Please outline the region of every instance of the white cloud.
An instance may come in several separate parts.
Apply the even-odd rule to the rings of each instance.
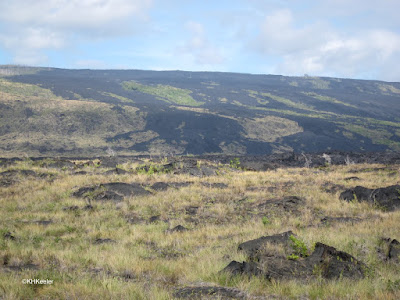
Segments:
[[[328,39],[329,33],[327,29],[323,29],[324,25],[320,24],[316,24],[315,26],[308,25],[300,28],[295,27],[293,13],[289,10],[279,10],[266,17],[260,27],[260,33],[256,40],[254,47],[266,54],[273,54],[284,55],[295,52],[306,50],[307,48],[314,47]],[[320,34],[321,30],[325,34]]]
[[[267,58],[272,55],[282,57],[281,62],[275,65],[275,73],[290,75],[300,75],[304,74],[345,77],[361,77],[367,74],[388,80],[400,80],[393,72],[388,73],[387,70],[396,65],[400,54],[400,34],[391,31],[379,29],[360,30],[349,34],[333,27],[317,21],[313,23],[301,26],[296,26],[296,21],[291,11],[287,10],[279,10],[265,17],[264,21],[260,26],[260,33],[253,43],[253,48]]]
[[[204,28],[202,24],[195,22],[191,21],[186,24],[186,28],[189,32],[190,38],[177,48],[177,52],[186,56],[190,56],[195,63],[199,65],[210,65],[221,64],[225,61],[221,50],[210,42],[207,37]]]
[[[59,29],[61,28],[65,29],[78,28],[82,30],[96,28],[103,28],[112,25],[112,23],[131,18],[133,16],[143,18],[147,18],[145,13],[150,7],[153,1],[149,0],[37,0],[35,1],[19,0],[0,2],[0,19],[15,24],[34,24],[37,26],[54,26]]]
[[[147,12],[152,4],[152,0],[34,0],[0,1],[0,23],[7,24],[0,32],[0,45],[14,54],[14,62],[21,63],[28,61],[32,64],[40,64],[45,56],[43,50],[56,49],[75,44],[82,37],[91,39],[115,37],[132,34],[141,23],[147,21]]]
[[[29,49],[33,50],[40,49],[53,48],[55,49],[63,47],[65,43],[63,36],[56,32],[52,32],[45,29],[37,28],[24,28],[10,35],[2,34],[0,36],[0,40],[4,45],[5,47],[15,49],[15,48],[24,49]]]

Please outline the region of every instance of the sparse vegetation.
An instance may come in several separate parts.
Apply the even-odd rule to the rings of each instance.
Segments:
[[[313,107],[303,104],[304,103],[295,102],[289,99],[282,97],[274,95],[270,93],[262,92],[264,93],[260,93],[262,96],[267,97],[276,101],[284,104],[289,107],[295,108],[303,110],[313,110]]]
[[[239,169],[240,167],[240,159],[236,157],[237,158],[232,159],[230,162],[230,167],[233,168]]]
[[[129,90],[133,90],[152,95],[159,97],[159,99],[167,102],[180,105],[195,106],[201,106],[205,102],[198,102],[189,95],[193,92],[192,91],[179,88],[167,85],[163,85],[159,84],[155,86],[145,85],[132,81],[125,81],[122,85],[125,89]]]
[[[58,69],[0,66],[5,76],[0,77],[0,149],[4,156],[24,155],[45,156],[103,155],[109,146],[120,155],[157,155],[166,153],[173,155],[210,153],[241,154],[261,154],[293,150],[297,152],[327,151],[341,145],[346,145],[354,151],[400,150],[398,110],[392,104],[398,102],[398,84],[377,82],[373,84],[332,78],[269,76],[255,78],[244,74],[236,75],[215,74],[206,80],[200,72],[191,74],[190,81],[180,80],[179,72],[160,73],[151,80],[138,70],[105,73],[101,71],[88,71],[90,76],[82,77],[79,73]],[[214,128],[210,135],[207,128]]]
[[[262,218],[262,222],[264,225],[265,226],[269,225],[270,223],[271,225],[271,222],[269,218],[265,216],[263,217]]]
[[[337,194],[325,191],[329,186],[338,184],[351,188],[355,184],[342,179],[356,173],[364,187],[375,188],[397,184],[397,178],[379,170],[385,165],[332,165],[327,172],[311,168],[283,168],[262,172],[225,171],[223,175],[204,177],[158,172],[134,172],[142,163],[130,162],[117,165],[130,172],[120,175],[104,175],[105,168],[82,162],[84,174],[74,174],[77,170],[50,169],[46,166],[58,160],[49,161],[45,163],[22,161],[10,166],[1,166],[0,171],[29,169],[38,174],[52,172],[54,179],[18,175],[17,181],[0,189],[0,283],[0,298],[12,299],[104,298],[104,294],[111,299],[174,299],[174,292],[181,287],[196,286],[198,282],[221,286],[233,287],[255,296],[330,298],[397,299],[400,295],[398,280],[400,271],[396,264],[382,261],[376,248],[383,247],[381,237],[398,238],[400,211],[382,211],[367,203],[340,201]],[[316,278],[273,281],[257,277],[238,276],[228,277],[220,272],[230,260],[245,261],[244,254],[236,251],[238,244],[248,240],[283,232],[291,229],[297,237],[292,236],[290,246],[293,252],[285,257],[299,262],[313,250],[306,246],[322,242],[347,252],[368,265],[371,274],[362,279],[324,280],[317,276],[322,270],[315,270]],[[152,192],[143,196],[128,196],[119,202],[95,200],[107,191],[103,188],[87,194],[91,201],[72,196],[78,188],[95,186],[111,182],[134,183]],[[305,203],[290,213],[279,206],[273,209],[265,203],[294,194],[305,199]],[[33,286],[20,284],[23,278],[38,278],[55,280],[52,285]],[[324,216],[357,218],[362,221],[351,223],[330,221],[321,227],[321,220]],[[159,191],[150,187],[159,182],[166,184],[167,190]],[[190,229],[185,231],[166,231],[180,225]],[[145,164],[163,165],[169,161],[159,160]],[[280,253],[279,247],[271,245],[267,250]],[[389,166],[398,173],[400,166]]]
[[[308,255],[308,251],[307,247],[303,241],[296,237],[292,235],[288,238],[290,239],[292,243],[291,246],[294,251],[294,253],[295,255],[303,257],[307,257]]]
[[[320,95],[314,92],[303,92],[303,94],[310,96],[314,98],[322,101],[329,102],[337,104],[340,104],[348,107],[357,108],[356,106],[350,104],[336,99],[332,97]]]
[[[393,202],[400,198],[398,156],[390,151],[380,155],[353,153],[345,155],[330,150],[400,150],[400,124],[398,102],[400,85],[313,77],[257,76],[191,73],[190,80],[182,79],[180,72],[161,72],[153,78],[138,71],[118,71],[108,77],[104,71],[84,71],[95,76],[77,77],[70,70],[0,66],[0,149],[2,157],[19,156],[22,160],[0,158],[0,299],[178,299],[176,291],[195,286],[211,293],[223,288],[256,298],[303,299],[400,299],[398,243],[400,228],[400,206],[381,199],[391,193]],[[320,251],[344,251],[322,265],[307,270],[309,275],[282,279],[260,275],[270,267],[267,263],[272,256],[285,266],[300,266],[311,261],[320,243],[328,245]],[[335,279],[329,278],[326,266],[343,260],[342,254],[365,264],[365,276],[351,279],[341,275]],[[264,244],[247,253],[237,246],[247,241],[262,240],[284,232],[288,234],[281,242]],[[254,271],[251,276],[221,272],[230,262],[235,262],[244,269]],[[20,282],[25,278],[51,279],[52,285],[25,285]],[[274,152],[273,158],[262,156],[251,159],[246,154],[265,154]],[[378,161],[383,164],[355,164],[361,161]],[[229,159],[215,154],[230,154]],[[70,160],[55,157],[75,157]]]
[[[287,136],[297,133],[302,132],[302,129],[297,123],[285,118],[283,118],[272,116],[268,116],[263,118],[247,119],[241,120],[240,122],[245,130],[244,136],[252,140],[257,140],[267,142],[273,142],[280,137]]]

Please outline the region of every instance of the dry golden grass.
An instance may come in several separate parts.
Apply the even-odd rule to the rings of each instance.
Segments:
[[[173,299],[174,288],[204,284],[236,287],[253,295],[276,295],[283,298],[340,299],[400,299],[400,271],[398,266],[380,261],[376,251],[381,237],[400,238],[400,212],[385,212],[362,203],[347,203],[339,200],[339,192],[332,194],[325,192],[323,188],[328,183],[351,187],[358,185],[374,188],[398,184],[399,166],[393,167],[398,176],[390,176],[388,171],[353,171],[383,166],[375,165],[336,166],[323,169],[280,169],[264,172],[229,172],[222,175],[202,178],[187,175],[147,174],[102,175],[104,168],[84,167],[89,175],[72,175],[70,171],[55,170],[32,165],[31,161],[24,161],[7,169],[30,169],[40,173],[56,174],[55,180],[19,177],[14,185],[0,188],[0,298],[13,299]],[[309,249],[317,242],[322,242],[347,252],[369,265],[372,269],[366,278],[358,281],[343,279],[330,281],[326,280],[269,282],[260,278],[230,277],[218,272],[232,260],[243,261],[247,258],[236,249],[239,244],[250,239],[283,232],[290,229],[305,242]],[[156,182],[193,182],[190,186],[155,193],[145,197],[132,197],[120,203],[93,202],[94,210],[82,210],[87,201],[72,197],[71,193],[80,187],[116,181],[130,183],[134,182],[149,186]],[[263,212],[257,211],[257,205],[268,200],[292,195],[304,198],[307,204],[296,214],[267,211],[268,222],[262,223]],[[361,217],[362,222],[321,225],[320,219],[325,216]],[[53,279],[55,284],[43,286],[21,284],[23,278]],[[11,270],[3,265],[25,265],[30,263],[37,265],[38,269]],[[179,224],[187,227],[189,231],[169,233],[165,231]],[[93,244],[97,238],[115,239],[115,243]],[[211,183],[226,183],[227,189],[212,188]],[[133,216],[143,219],[137,224],[131,224],[126,221]],[[160,221],[149,224],[148,218],[160,214]],[[48,226],[32,223],[39,220],[53,220]],[[196,214],[189,215],[186,207],[198,207]],[[5,232],[10,232],[17,238],[13,240],[4,238]],[[129,164],[121,166],[127,170],[133,170],[137,165]],[[351,176],[359,176],[358,182],[343,180]],[[69,211],[62,208],[77,205],[79,210]],[[270,246],[266,251],[284,251],[278,247]]]

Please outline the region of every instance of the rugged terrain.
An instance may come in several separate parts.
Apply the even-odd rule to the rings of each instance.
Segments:
[[[358,151],[396,151],[400,149],[400,83],[316,77],[294,77],[206,72],[118,70],[72,70],[7,66],[0,66],[0,156],[92,156],[114,153],[121,155],[160,155],[211,154],[256,155],[287,152]]]
[[[1,159],[0,166],[0,299],[289,299],[400,299],[400,235],[400,180],[400,158],[398,154],[355,154],[327,153],[310,155],[285,154],[262,157],[176,157],[172,158],[124,157],[101,157],[94,159]],[[25,285],[20,282],[27,278],[47,279],[55,281],[48,285]]]
[[[0,299],[337,299],[400,299],[400,118],[400,83],[329,78],[170,71],[164,72],[129,70],[70,70],[8,66],[0,66],[0,233]],[[22,284],[24,279],[50,280],[52,284]]]

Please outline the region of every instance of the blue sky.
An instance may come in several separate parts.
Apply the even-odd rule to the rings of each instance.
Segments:
[[[0,2],[0,65],[9,63],[66,68],[179,70],[200,71],[219,71],[270,74],[323,76],[400,81],[400,17],[400,0],[383,0],[378,2],[369,0],[263,0],[197,1],[187,0],[14,0]]]

